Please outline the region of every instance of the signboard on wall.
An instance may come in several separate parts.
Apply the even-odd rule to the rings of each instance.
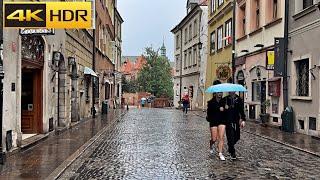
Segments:
[[[284,74],[284,70],[285,66],[284,61],[285,63],[284,55],[285,47],[284,38],[275,38],[275,55],[274,72],[274,76],[278,77],[282,77]]]
[[[216,75],[218,79],[224,81],[230,78],[231,76],[231,70],[229,66],[227,65],[222,65],[218,67],[216,71]]]
[[[265,53],[267,53],[266,64],[267,70],[274,70],[275,56],[275,52],[272,50],[270,50]]]

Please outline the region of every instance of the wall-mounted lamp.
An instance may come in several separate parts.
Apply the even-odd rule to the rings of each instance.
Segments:
[[[55,65],[58,66],[59,64],[59,62],[61,58],[61,53],[57,51],[53,52],[53,60]]]
[[[202,48],[203,43],[201,42],[199,42],[198,45],[199,50],[203,49]]]
[[[68,57],[68,64],[71,66],[76,64],[76,61],[74,57]]]
[[[265,46],[262,44],[257,44],[253,47],[259,48],[263,48]]]

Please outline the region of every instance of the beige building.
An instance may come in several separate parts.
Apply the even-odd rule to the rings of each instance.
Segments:
[[[174,77],[174,106],[178,107],[181,100],[184,94],[189,94],[190,100],[191,101],[190,106],[191,109],[202,108],[203,104],[204,89],[203,86],[205,69],[200,65],[204,65],[203,61],[206,61],[206,52],[203,52],[202,45],[207,44],[206,39],[202,36],[206,36],[207,28],[206,22],[207,22],[207,1],[188,0],[187,5],[187,14],[179,24],[175,28],[171,30],[175,37],[175,53],[174,51],[175,59],[175,69],[176,69]],[[205,34],[200,34],[200,32]]]
[[[124,22],[120,14],[116,8],[115,9],[115,33],[115,46],[114,50],[115,62],[115,94],[116,100],[119,105],[123,102],[121,100],[122,98],[122,78],[123,74],[121,72],[121,68],[122,50],[122,23]]]
[[[261,113],[269,113],[270,115],[269,123],[277,126],[281,125],[281,114],[283,110],[283,94],[281,86],[282,82],[282,78],[275,78],[273,72],[274,66],[273,62],[274,58],[274,52],[275,38],[280,37],[284,37],[284,18],[285,8],[284,1],[280,0],[236,0],[236,54],[235,65],[236,63],[235,81],[246,86],[248,90],[244,98],[249,119],[258,119]],[[270,105],[265,112],[262,106],[265,101],[270,99]]]

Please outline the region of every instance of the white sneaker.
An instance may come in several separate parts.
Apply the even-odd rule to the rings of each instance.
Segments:
[[[225,161],[226,160],[223,154],[221,153],[219,153],[219,157],[221,161]]]

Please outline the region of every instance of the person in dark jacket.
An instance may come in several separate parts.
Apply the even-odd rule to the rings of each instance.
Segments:
[[[215,154],[215,143],[218,139],[218,155],[220,159],[220,160],[224,161],[225,159],[222,152],[223,151],[224,141],[224,137],[226,125],[226,121],[224,113],[224,104],[222,100],[223,93],[215,93],[214,92],[213,97],[209,102],[208,100],[207,119],[208,123],[209,121],[210,127],[211,136],[210,145],[210,150],[211,154]],[[218,84],[221,82],[219,81],[215,81],[214,85]]]
[[[223,98],[223,102],[225,105],[225,117],[227,122],[226,129],[226,133],[228,144],[228,150],[232,159],[235,160],[236,158],[236,154],[235,145],[240,139],[240,128],[242,128],[245,126],[245,122],[246,118],[244,112],[243,102],[241,98],[233,92],[230,92],[229,95]]]

